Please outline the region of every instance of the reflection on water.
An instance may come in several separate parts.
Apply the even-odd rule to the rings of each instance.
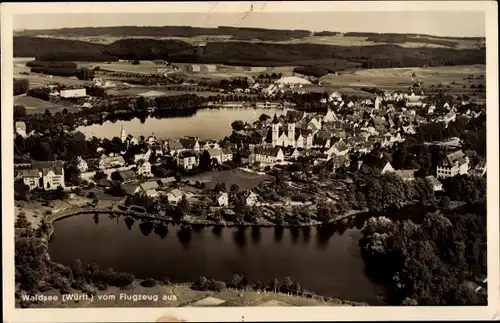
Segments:
[[[76,128],[88,137],[95,136],[99,138],[107,138],[120,137],[120,133],[122,124],[127,134],[130,134],[136,137],[155,135],[158,139],[177,138],[188,136],[198,137],[203,140],[210,139],[221,139],[231,134],[232,130],[231,123],[236,120],[252,123],[258,119],[262,113],[272,116],[276,113],[280,116],[281,110],[271,109],[235,108],[221,108],[219,109],[194,109],[187,111],[181,111],[170,110],[162,115],[157,113],[151,116],[143,116],[136,118],[132,114],[128,115],[120,115],[120,119],[126,121],[119,121],[117,116],[100,124],[95,124]]]
[[[383,288],[366,275],[358,244],[363,224],[370,215],[361,215],[344,223],[289,229],[280,227],[270,228],[236,228],[222,227],[204,228],[199,226],[169,225],[138,221],[122,216],[111,219],[107,216],[79,215],[55,222],[55,232],[49,246],[51,257],[54,261],[69,265],[79,259],[85,264],[96,263],[103,268],[112,268],[118,271],[129,272],[140,278],[152,277],[158,279],[168,278],[172,281],[192,281],[201,276],[228,282],[234,273],[241,273],[252,282],[271,282],[275,277],[283,280],[287,276],[298,282],[306,289],[326,296],[355,301],[365,301],[371,304],[382,304],[378,295],[384,294]]]

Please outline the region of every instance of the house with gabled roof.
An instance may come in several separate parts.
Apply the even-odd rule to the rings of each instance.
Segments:
[[[16,133],[24,138],[28,137],[27,136],[27,130],[26,123],[22,121],[17,121],[15,124],[15,131]]]
[[[325,122],[330,122],[339,121],[339,119],[333,110],[329,109],[323,120]]]
[[[136,177],[136,175],[134,171],[130,169],[129,170],[125,170],[121,171],[118,172],[119,178],[124,184],[129,183],[135,181]]]
[[[229,197],[227,192],[219,192],[216,196],[216,200],[218,204],[220,207],[224,207],[229,205]]]
[[[126,163],[123,157],[121,156],[112,156],[106,157],[108,156],[104,156],[99,160],[99,164],[98,168],[102,170],[107,169],[118,167],[122,167],[126,165]]]
[[[156,181],[150,180],[150,181],[139,184],[134,193],[137,193],[144,192],[147,196],[152,197],[156,197],[159,195],[158,191],[159,187],[158,183]]]
[[[65,188],[64,171],[64,165],[62,161],[51,161],[47,162],[36,162],[32,163],[32,169],[28,170],[22,170],[20,176],[25,184],[29,186],[31,190],[32,189],[39,188],[47,190],[54,190],[60,187]]]
[[[197,154],[193,151],[183,151],[178,154],[177,158],[177,162],[178,166],[184,168],[182,169],[188,170],[193,169],[193,168],[198,166],[198,162],[199,162]]]
[[[152,177],[153,175],[151,171],[151,163],[147,160],[142,159],[137,162],[137,174],[141,176],[148,177]]]
[[[262,164],[273,164],[279,162],[284,161],[284,154],[282,149],[278,147],[274,147],[272,148],[256,148],[250,157],[250,161],[251,163],[258,162]]]
[[[343,139],[340,139],[329,148],[326,152],[327,155],[330,156],[334,155],[335,156],[342,156],[346,155],[349,151],[349,146],[345,143]]]
[[[463,152],[459,150],[449,154],[447,154],[445,158],[441,161],[437,167],[436,171],[437,175],[437,178],[443,178],[454,177],[452,176],[467,174],[469,169],[469,158]]]
[[[200,151],[200,145],[198,139],[193,137],[186,137],[184,138],[179,138],[178,141],[182,146],[185,150],[192,150],[197,152]]]
[[[167,192],[166,195],[167,199],[169,203],[176,204],[181,201],[183,197],[185,194],[180,190],[176,188]]]

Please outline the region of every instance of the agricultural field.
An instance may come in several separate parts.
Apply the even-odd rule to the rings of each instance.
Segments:
[[[320,79],[320,86],[337,87],[343,91],[347,88],[358,89],[363,87],[370,88],[378,88],[384,90],[404,90],[413,85],[411,77],[414,72],[416,79],[423,82],[424,88],[450,85],[452,89],[459,90],[464,93],[470,92],[470,86],[476,87],[481,84],[485,87],[486,81],[485,76],[486,70],[485,65],[471,65],[469,66],[435,67],[421,68],[402,68],[380,69],[368,69],[341,73],[340,75],[328,74]],[[473,79],[465,79],[471,75],[475,78]]]
[[[297,39],[279,42],[285,44],[302,44],[307,43],[329,45],[352,46],[369,46],[381,44],[388,44],[384,42],[376,42],[368,40],[368,37],[346,36],[342,34],[335,36],[313,36]],[[455,39],[449,40],[457,43],[456,47],[452,47],[438,44],[425,42],[426,40],[433,41],[438,41],[443,39],[428,36],[422,37],[420,42],[415,41],[400,43],[395,43],[401,47],[412,48],[420,47],[441,48],[468,49],[477,47],[477,41],[470,39]]]
[[[239,42],[254,42],[284,44],[317,44],[328,45],[351,46],[370,46],[380,44],[387,44],[387,42],[378,42],[369,40],[369,37],[363,37],[340,34],[333,36],[320,36],[314,35],[306,37],[279,41],[253,40],[236,39],[229,35],[200,35],[193,37],[166,37],[144,36],[128,36],[124,37],[114,36],[85,36],[75,37],[51,36],[51,38],[68,39],[106,45],[125,38],[134,38],[138,39],[145,38],[152,38],[162,40],[178,40],[193,44],[204,42],[216,41],[221,42],[225,41],[230,42],[236,41]],[[419,47],[442,48],[469,49],[477,47],[477,40],[471,39],[447,39],[445,40],[455,42],[456,46],[447,46],[432,42],[443,40],[442,39],[430,36],[420,37],[418,42],[413,38],[408,42],[397,43],[400,47],[413,48]]]
[[[261,175],[240,170],[229,170],[225,171],[215,171],[204,173],[198,175],[186,177],[185,179],[193,183],[197,181],[201,183],[205,183],[208,188],[213,188],[218,183],[225,183],[226,187],[230,188],[229,187],[234,184],[238,185],[241,190],[251,189],[263,182],[270,179],[270,176],[266,175]]]
[[[65,108],[66,109],[71,112],[75,112],[79,109],[78,107],[66,106],[43,100],[29,96],[23,95],[14,97],[14,105],[20,105],[26,107],[26,114],[32,114],[43,113],[47,110],[53,114],[58,112],[62,112]]]

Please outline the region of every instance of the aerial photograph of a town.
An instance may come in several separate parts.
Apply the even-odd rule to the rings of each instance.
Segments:
[[[322,13],[253,12],[248,14],[216,13],[87,14],[17,15],[13,17],[13,126],[15,254],[15,307],[20,308],[348,306],[488,305],[486,205],[486,50],[484,12],[357,12]]]

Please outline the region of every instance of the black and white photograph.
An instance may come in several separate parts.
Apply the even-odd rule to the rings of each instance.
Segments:
[[[92,3],[2,4],[2,175],[4,308],[11,322],[126,321],[230,321],[362,318],[369,320],[388,319],[397,311],[398,318],[499,318],[498,106],[497,9],[494,2],[282,2],[266,2]],[[77,320],[76,309],[109,311]]]

